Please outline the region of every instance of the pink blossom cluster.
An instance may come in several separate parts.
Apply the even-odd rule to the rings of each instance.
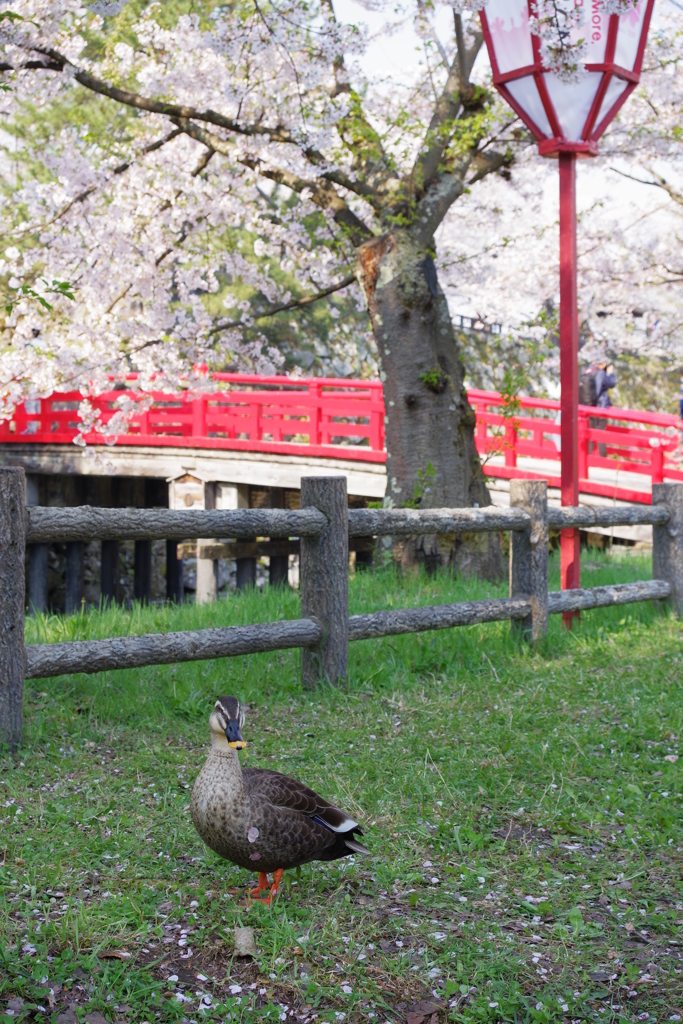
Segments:
[[[316,205],[309,190],[290,186],[304,176],[341,170],[353,178],[352,160],[339,154],[338,123],[349,110],[349,90],[334,91],[334,64],[361,51],[363,35],[336,23],[324,3],[311,12],[294,2],[280,6],[278,18],[255,9],[250,17],[217,7],[208,23],[191,14],[166,26],[159,5],[150,4],[131,26],[137,44],[120,40],[96,59],[88,57],[87,38],[106,29],[116,38],[116,17],[124,14],[125,3],[100,2],[86,6],[77,0],[20,0],[0,6],[0,45],[8,90],[0,93],[0,112],[7,125],[31,119],[27,132],[17,127],[3,149],[6,187],[0,197],[3,245],[0,251],[0,278],[13,308],[5,317],[0,365],[0,417],[26,397],[75,388],[87,395],[111,388],[112,378],[135,370],[141,387],[203,386],[196,365],[273,373],[283,358],[258,330],[257,310],[290,302],[294,284],[307,293],[327,289],[349,273],[349,247],[327,211]],[[209,138],[193,138],[159,113],[104,102],[112,136],[98,135],[88,127],[88,115],[63,118],[51,132],[41,122],[62,104],[73,105],[75,88],[96,118],[96,97],[80,88],[79,75],[200,110],[216,110],[238,127],[232,132],[213,126]],[[74,299],[47,293],[52,281],[70,282]],[[19,294],[26,283],[53,308],[48,314],[32,295]]]
[[[543,66],[556,73],[562,81],[576,81],[584,70],[584,61],[588,48],[585,36],[577,35],[577,31],[582,27],[585,21],[583,0],[533,0],[531,7],[533,13],[529,23],[531,32],[541,38],[540,52]]]

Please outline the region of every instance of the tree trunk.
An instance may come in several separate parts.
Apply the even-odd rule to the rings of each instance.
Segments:
[[[374,239],[357,249],[357,274],[366,297],[378,353],[386,407],[386,429],[388,486],[385,504],[391,507],[484,507],[491,503],[474,440],[475,416],[463,388],[464,369],[449,314],[446,298],[438,283],[434,261],[427,250],[417,244],[407,231],[397,230],[379,239]],[[482,534],[449,538],[428,536],[394,543],[394,557],[403,564],[425,562],[429,570],[445,563],[459,570],[498,580],[503,574],[498,536]]]

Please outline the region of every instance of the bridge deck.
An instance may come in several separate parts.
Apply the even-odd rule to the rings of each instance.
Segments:
[[[304,452],[300,455],[286,455],[256,452],[238,452],[220,449],[157,447],[119,443],[115,446],[89,445],[85,450],[72,444],[44,444],[24,441],[10,445],[0,444],[0,465],[22,465],[27,474],[49,474],[155,478],[170,481],[189,474],[205,483],[217,482],[260,487],[300,489],[301,476],[346,475],[349,494],[374,500],[383,498],[386,487],[386,471],[384,463],[358,462],[342,458],[316,457]]]

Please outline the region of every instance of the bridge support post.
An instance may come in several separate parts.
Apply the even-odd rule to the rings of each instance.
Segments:
[[[252,557],[236,559],[236,590],[242,590],[256,585],[256,559]]]
[[[183,559],[178,556],[178,544],[176,540],[166,540],[166,593],[167,601],[178,604],[182,603],[184,599]]]
[[[532,518],[529,527],[522,531],[512,531],[510,535],[510,597],[529,597],[531,604],[531,614],[525,618],[511,621],[511,631],[534,643],[547,633],[548,623],[548,577],[549,543],[547,503],[547,482],[543,480],[512,479],[510,483],[510,505],[524,510]]]
[[[101,545],[101,601],[103,605],[119,603],[119,540],[102,540]]]
[[[670,521],[663,526],[653,526],[653,578],[665,580],[670,583],[672,591],[670,602],[678,617],[683,618],[683,483],[659,483],[652,486],[652,505],[665,505],[670,511]]]
[[[348,658],[348,513],[347,482],[345,477],[302,477],[301,482],[301,508],[316,507],[328,518],[328,525],[321,537],[301,538],[300,561],[301,616],[318,618],[323,628],[323,640],[312,648],[302,648],[302,680],[304,688],[311,689],[320,682],[327,681],[336,684],[346,678]]]
[[[147,605],[151,600],[152,564],[152,540],[136,540],[134,552],[134,599]]]
[[[236,559],[236,589],[239,591],[256,585],[256,559],[252,557]],[[251,503],[250,500],[250,490],[248,485],[236,485],[237,501],[235,508],[249,508]]]
[[[26,499],[24,470],[19,468],[1,468],[0,473],[0,745],[7,744],[13,752],[21,742],[23,726],[23,695],[25,672],[24,630],[25,594],[25,507]]]
[[[47,613],[48,599],[48,546],[45,542],[38,544],[31,544],[27,546],[28,577],[28,598],[29,614]]]
[[[372,570],[374,566],[375,550],[375,544],[372,537],[366,538],[358,538],[358,545],[356,549],[356,556],[355,561],[356,571],[368,571]]]
[[[198,554],[196,562],[196,605],[216,602],[218,591],[218,562],[213,559],[200,558]],[[204,483],[204,508],[208,510],[216,508],[216,483]],[[197,540],[197,548],[198,552],[202,544],[212,543],[212,540]]]
[[[248,484],[223,484],[218,486],[220,490],[219,507],[223,509],[238,509],[250,507],[250,489]],[[240,558],[235,559],[236,571],[236,587],[238,591],[250,586],[254,586],[256,582],[256,559],[252,557]]]
[[[31,615],[47,612],[48,600],[48,547],[46,543],[26,545],[28,596],[28,608]],[[36,506],[40,504],[39,485],[39,477],[32,474],[26,476],[26,506]]]
[[[84,558],[85,546],[82,541],[73,541],[66,544],[65,608],[66,615],[81,611],[83,596],[84,568]]]
[[[269,569],[269,586],[278,586],[287,584],[288,580],[289,555],[271,555]],[[271,508],[284,508],[284,488],[271,488]]]
[[[216,602],[218,590],[218,582],[217,573],[218,565],[216,560],[197,557],[196,564],[196,605]]]

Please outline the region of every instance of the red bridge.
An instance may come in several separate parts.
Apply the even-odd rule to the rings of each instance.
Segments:
[[[210,479],[207,458],[217,474],[212,479],[241,480],[238,464],[257,458],[263,480],[288,475],[281,468],[301,463],[307,473],[313,463],[321,471],[349,471],[349,492],[379,498],[385,487],[384,405],[381,382],[316,378],[301,379],[217,373],[178,393],[136,392],[134,375],[124,385],[89,400],[97,418],[95,428],[82,439],[106,461],[108,474],[179,477],[204,462],[199,478]],[[650,503],[652,482],[683,481],[680,420],[673,415],[613,408],[606,410],[579,407],[580,489],[589,502],[622,501]],[[552,488],[559,488],[560,433],[558,401],[524,398],[506,404],[499,393],[472,390],[467,394],[476,414],[476,444],[497,502],[504,503],[504,482],[514,477],[544,477]],[[81,395],[74,391],[26,401],[9,420],[0,423],[0,461],[25,464],[28,472],[96,472],[77,465]],[[230,455],[230,473],[225,468],[226,456]],[[48,462],[42,466],[41,450]]]

